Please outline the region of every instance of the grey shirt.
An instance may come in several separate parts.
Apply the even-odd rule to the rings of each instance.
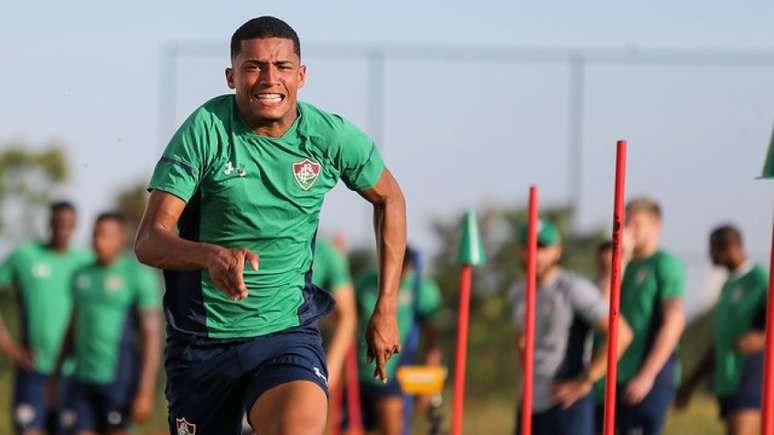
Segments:
[[[552,385],[556,379],[577,376],[586,368],[591,356],[591,343],[593,327],[608,314],[608,303],[598,289],[588,280],[564,269],[560,268],[552,281],[546,287],[537,289],[535,311],[535,337],[533,377],[533,412],[544,412],[556,404],[552,398]],[[523,281],[514,285],[510,292],[514,306],[514,320],[517,332],[523,334],[525,307],[525,286]],[[519,388],[519,398],[522,394],[521,382]]]

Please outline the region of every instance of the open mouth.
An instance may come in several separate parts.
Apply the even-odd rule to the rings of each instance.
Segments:
[[[253,96],[259,102],[263,104],[270,105],[278,104],[282,102],[285,98],[285,96],[281,94],[275,93],[260,93]]]

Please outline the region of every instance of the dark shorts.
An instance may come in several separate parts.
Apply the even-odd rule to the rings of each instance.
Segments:
[[[383,385],[361,380],[360,385],[361,413],[363,427],[367,430],[374,430],[378,429],[378,418],[376,410],[377,401],[394,397],[404,397],[403,393],[396,376],[391,376],[387,384]]]
[[[590,393],[577,401],[567,409],[563,409],[559,406],[555,406],[543,412],[533,413],[532,420],[532,435],[594,435],[594,401],[593,394]],[[519,409],[517,413],[516,428],[516,435],[521,434],[521,408],[519,404]]]
[[[217,340],[200,337],[168,337],[165,358],[167,380],[166,394],[169,410],[168,422],[171,434],[209,434],[236,435],[241,433],[243,416],[252,406],[261,394],[278,385],[299,380],[312,381],[328,394],[326,360],[318,328],[316,323],[245,340]]]
[[[747,356],[744,361],[744,365],[740,382],[735,392],[729,396],[718,398],[721,418],[726,419],[732,413],[745,410],[761,410],[761,390],[763,382],[764,360],[763,352],[760,352]]]
[[[30,372],[17,369],[16,374],[14,393],[14,402],[12,410],[12,419],[16,433],[20,433],[26,430],[46,430],[51,433],[58,433],[58,409],[48,409],[47,402],[47,385],[49,376],[35,371]],[[59,395],[58,402],[60,405],[68,395],[72,380],[68,377],[62,377],[59,382],[58,391]]]
[[[669,408],[673,400],[676,389],[677,359],[673,354],[655,378],[652,389],[639,404],[632,406],[625,404],[623,400],[625,386],[618,386],[617,394],[616,426],[620,435],[661,435]]]
[[[76,380],[73,385],[71,397],[62,413],[61,419],[63,424],[67,422],[74,427],[74,432],[86,431],[104,433],[111,431],[126,430],[129,426],[129,413],[134,394],[134,383],[121,381],[109,384],[95,384]]]

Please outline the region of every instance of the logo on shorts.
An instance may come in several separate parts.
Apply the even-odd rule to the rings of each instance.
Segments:
[[[313,367],[313,369],[316,375],[324,381],[326,386],[328,385],[328,381],[326,377],[321,371],[318,367]]]
[[[35,408],[31,404],[23,403],[18,405],[15,411],[15,417],[16,421],[19,426],[25,427],[33,422],[35,418],[36,414]]]
[[[176,421],[177,435],[196,435],[196,425],[190,423],[184,418],[177,418]]]
[[[320,164],[313,162],[308,159],[304,159],[303,161],[292,164],[292,169],[295,180],[302,189],[306,191],[310,189],[315,183],[319,176],[321,168]]]

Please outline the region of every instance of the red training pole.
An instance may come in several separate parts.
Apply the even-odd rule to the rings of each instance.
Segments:
[[[341,435],[342,415],[342,409],[343,389],[342,383],[338,383],[335,389],[331,390],[330,408],[331,406],[330,419],[328,423],[328,433],[332,435]]]
[[[762,427],[764,435],[770,435],[774,434],[774,385],[771,385],[774,381],[774,347],[774,331],[772,327],[774,319],[774,225],[772,231],[772,247],[770,257],[768,300],[766,326],[765,368],[764,375],[762,414]]]
[[[528,230],[527,247],[526,304],[524,330],[525,347],[523,357],[523,390],[521,424],[521,435],[532,435],[533,387],[533,368],[535,309],[536,277],[537,225],[538,193],[536,186],[531,186],[529,193]]]
[[[613,222],[613,246],[610,291],[609,314],[608,349],[607,362],[607,377],[605,395],[603,435],[615,435],[615,414],[617,375],[618,345],[618,331],[620,312],[621,260],[622,252],[622,240],[624,220],[624,203],[627,141],[619,140],[617,144]]]
[[[472,266],[466,265],[462,267],[460,274],[460,299],[458,315],[457,356],[455,368],[455,384],[452,423],[452,435],[461,435],[463,418],[465,378],[467,351],[468,325],[470,298],[472,274]]]
[[[349,435],[363,435],[362,421],[361,404],[359,390],[359,382],[357,361],[356,346],[355,342],[353,341],[347,353],[345,362],[346,372],[347,398],[347,406],[349,421]]]

